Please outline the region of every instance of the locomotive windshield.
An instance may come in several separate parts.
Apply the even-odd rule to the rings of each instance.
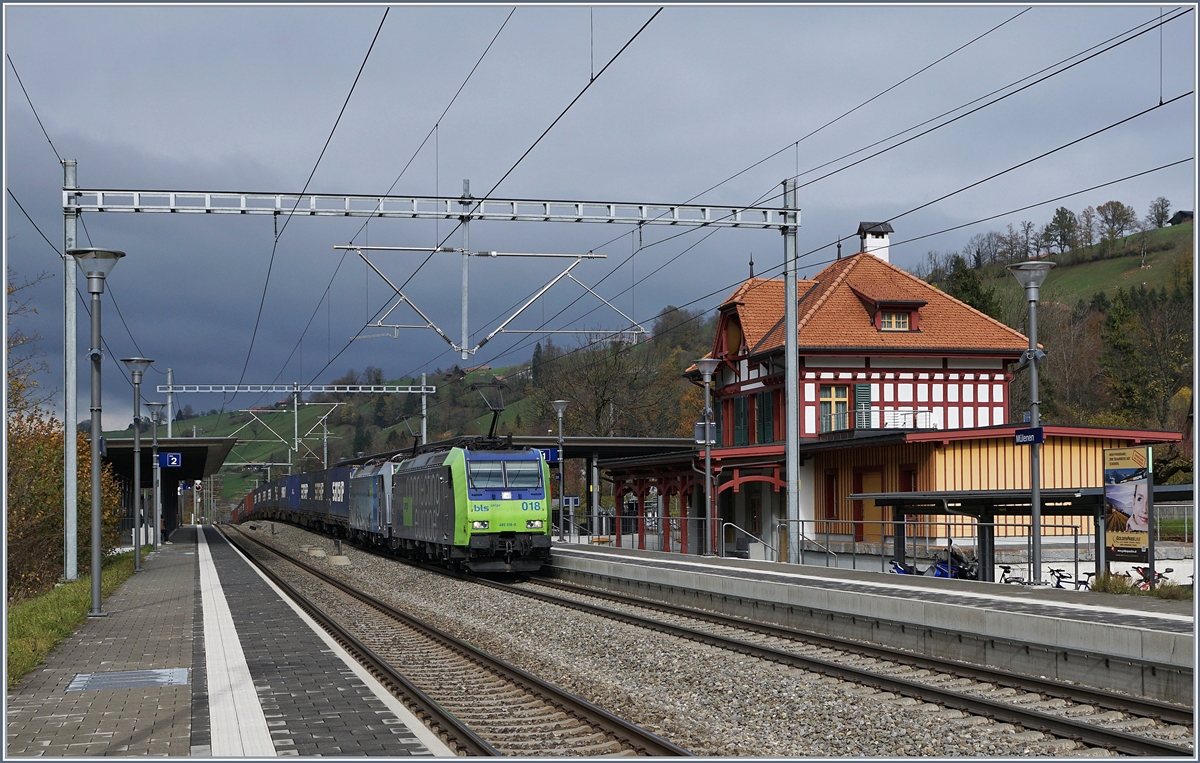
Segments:
[[[471,461],[469,465],[471,487],[478,489],[504,488],[503,462],[497,461]]]
[[[505,462],[507,478],[507,487],[521,489],[538,489],[541,485],[541,463],[537,461],[511,461]]]
[[[541,461],[469,461],[469,470],[470,484],[473,489],[536,489],[541,487]]]

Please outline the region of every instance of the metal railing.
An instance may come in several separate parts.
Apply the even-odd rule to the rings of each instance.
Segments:
[[[1154,507],[1155,541],[1181,541],[1186,544],[1195,542],[1195,504],[1156,504]]]
[[[723,539],[727,539],[729,535],[728,531],[731,527],[734,531],[734,551],[733,556],[741,558],[750,558],[749,543],[759,543],[772,551],[772,558],[768,561],[777,561],[779,555],[777,549],[758,536],[731,522],[722,522],[721,532]],[[719,546],[719,556],[727,556],[728,540],[724,540]],[[739,544],[739,540],[746,540],[744,550]],[[737,533],[742,533],[742,538],[738,538]],[[740,557],[742,553],[746,553],[746,557]]]
[[[853,412],[853,419],[848,411],[820,415],[820,433],[849,429],[852,423],[854,429],[904,428],[937,428],[932,409],[927,407],[902,406],[893,408],[860,404]]]

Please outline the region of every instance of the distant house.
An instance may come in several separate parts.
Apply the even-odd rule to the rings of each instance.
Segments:
[[[1193,222],[1193,211],[1178,210],[1168,221],[1168,225],[1175,225]]]

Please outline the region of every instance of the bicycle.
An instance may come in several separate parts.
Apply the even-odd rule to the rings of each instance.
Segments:
[[[999,582],[1005,584],[1011,583],[1021,585],[1028,585],[1027,581],[1022,577],[1012,575],[1012,569],[1010,565],[998,565],[1002,572],[1002,574]]]
[[[1052,568],[1048,570],[1050,574],[1055,580],[1054,588],[1067,589],[1068,587],[1062,584],[1065,582],[1072,583],[1075,590],[1090,590],[1091,579],[1095,576],[1095,572],[1085,573],[1085,579],[1073,579],[1071,575],[1060,569]]]
[[[1142,567],[1136,566],[1132,569],[1141,577],[1134,584],[1139,590],[1144,591],[1152,590],[1155,585],[1167,581],[1166,574],[1173,572],[1173,568],[1166,568],[1161,572],[1155,571],[1152,579],[1149,567]]]

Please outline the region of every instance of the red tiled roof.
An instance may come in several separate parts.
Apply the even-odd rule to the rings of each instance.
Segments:
[[[763,340],[782,320],[785,284],[783,279],[773,279],[751,278],[740,285],[722,304],[722,308],[734,305],[747,346],[753,348]],[[817,283],[811,280],[798,280],[798,293],[801,297]]]
[[[802,281],[799,291],[799,346],[806,348],[856,348],[879,349],[1008,351],[1017,356],[1029,346],[1027,337],[963,303],[907,272],[870,254],[860,252],[832,263],[812,281]],[[752,354],[768,352],[783,347],[783,281],[773,280],[765,282],[779,285],[770,289],[773,299],[746,300],[745,296],[764,289],[747,290],[748,281],[736,290],[727,303],[745,291],[739,312]],[[926,302],[920,309],[919,331],[907,332],[878,331],[873,324],[874,304],[864,304],[864,298],[876,302]],[[749,325],[760,329],[761,341],[753,341]],[[761,327],[768,324],[770,329],[761,332]]]

